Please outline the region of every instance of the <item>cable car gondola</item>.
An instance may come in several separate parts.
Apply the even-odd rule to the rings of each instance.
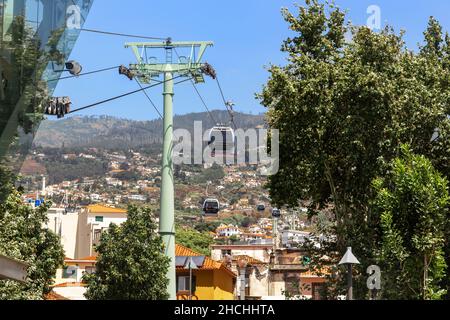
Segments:
[[[231,127],[222,125],[217,125],[210,130],[208,144],[212,150],[212,157],[226,157],[230,156],[234,157],[235,151],[235,132]]]
[[[203,205],[203,214],[207,216],[217,216],[220,210],[220,205],[218,200],[216,199],[206,199]]]
[[[280,218],[281,216],[281,211],[279,209],[275,208],[272,211],[272,217],[275,218]]]
[[[264,209],[266,209],[264,204],[259,204],[257,207],[257,211],[261,212],[264,211],[266,210]]]

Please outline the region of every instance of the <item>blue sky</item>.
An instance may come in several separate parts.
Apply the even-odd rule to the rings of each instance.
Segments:
[[[133,0],[123,1],[95,0],[84,28],[159,37],[171,37],[175,41],[200,40],[211,40],[216,44],[206,52],[205,60],[214,66],[219,76],[226,97],[236,103],[236,111],[256,114],[266,111],[255,98],[255,93],[260,92],[269,75],[264,67],[270,64],[284,64],[285,56],[280,51],[281,43],[290,33],[280,13],[282,7],[294,8],[292,0],[231,0],[223,1],[201,0],[190,1],[176,0]],[[398,31],[403,28],[407,32],[405,38],[408,47],[414,49],[422,39],[429,16],[433,15],[440,21],[445,30],[450,30],[450,1],[444,0],[417,1],[399,0],[336,0],[339,7],[348,9],[348,17],[355,25],[365,24],[369,16],[366,11],[370,5],[378,5],[381,10],[381,17],[383,24],[388,23]],[[82,32],[70,58],[81,62],[85,72],[135,62],[134,57],[130,49],[123,48],[126,41],[143,41],[139,39],[116,37]],[[55,96],[67,95],[71,97],[75,108],[130,91],[138,88],[136,83],[118,75],[116,70],[108,72],[62,81],[58,85]],[[80,113],[78,115],[110,115],[125,118],[142,120],[155,119],[157,115],[143,94],[139,93]],[[176,86],[174,112],[179,115],[194,112],[204,112],[204,108],[189,82]],[[208,78],[207,83],[197,86],[211,109],[224,109],[216,83]],[[148,92],[161,111],[162,109],[162,87],[156,87]]]

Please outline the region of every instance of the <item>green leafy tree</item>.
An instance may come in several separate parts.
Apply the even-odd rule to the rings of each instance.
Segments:
[[[166,274],[169,264],[169,260],[163,253],[164,246],[157,229],[151,210],[147,208],[140,209],[131,205],[128,210],[128,220],[120,226],[112,224],[109,229],[102,234],[100,243],[96,249],[98,255],[95,274],[86,275],[83,279],[87,284],[86,297],[90,300],[163,300],[168,299],[167,287],[168,281]]]
[[[20,195],[17,191],[11,190],[6,200],[0,203],[0,254],[25,262],[29,264],[28,273],[28,281],[24,284],[20,284],[12,281],[0,280],[0,299],[5,300],[42,300],[46,294],[50,292],[53,279],[56,274],[56,270],[63,265],[64,257],[64,252],[60,242],[60,238],[52,232],[42,226],[47,222],[47,211],[50,205],[49,203],[35,209],[23,204]]]
[[[296,14],[283,9],[283,15],[294,35],[284,42],[281,50],[289,56],[286,66],[273,66],[269,69],[270,78],[259,98],[268,109],[267,119],[270,127],[280,129],[280,171],[270,178],[268,186],[274,205],[298,207],[300,200],[310,200],[309,212],[313,216],[325,209],[332,210],[330,234],[315,257],[316,261],[325,254],[337,262],[350,244],[364,267],[375,262],[374,252],[379,242],[378,226],[380,222],[370,209],[369,202],[372,196],[372,180],[385,173],[391,160],[399,156],[402,143],[409,143],[414,153],[426,155],[436,168],[445,175],[449,174],[450,138],[449,102],[450,72],[446,64],[450,59],[450,41],[444,42],[433,19],[425,35],[425,45],[418,54],[406,49],[402,37],[389,28],[377,33],[366,27],[355,27],[345,23],[345,13],[332,4],[326,5],[316,0],[307,0],[305,6],[299,6]],[[367,295],[366,277],[362,269],[355,268],[355,297],[362,298]],[[330,298],[345,293],[345,279],[337,278],[336,290],[330,292]],[[437,128],[440,139],[430,142]],[[352,41],[345,38],[346,31],[351,31]]]
[[[180,244],[197,252],[208,256],[211,254],[211,250],[210,246],[213,244],[214,240],[212,236],[210,236],[208,232],[198,232],[197,230],[189,228],[178,228],[176,235],[176,241]]]
[[[404,147],[402,156],[393,161],[391,170],[386,177],[376,179],[373,184],[376,191],[375,211],[380,217],[381,224],[382,242],[379,258],[379,263],[383,271],[383,296],[387,298],[418,299],[441,299],[446,292],[440,281],[447,275],[444,253],[446,224],[448,219],[450,199],[448,188],[448,181],[437,171],[433,167],[430,161],[423,156],[414,155],[408,147]]]

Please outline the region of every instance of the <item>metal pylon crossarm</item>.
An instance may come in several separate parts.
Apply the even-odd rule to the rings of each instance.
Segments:
[[[209,46],[213,46],[213,42],[208,41],[188,42],[171,42],[166,41],[162,42],[146,42],[142,43],[136,42],[126,43],[125,48],[131,48],[137,60],[137,64],[130,64],[130,70],[135,73],[142,82],[147,83],[153,78],[158,77],[169,69],[172,73],[189,77],[191,76],[196,83],[204,83],[202,68],[203,70],[208,64],[202,62],[203,57],[206,50]],[[165,61],[160,61],[154,60],[154,57],[149,58],[148,54],[148,50],[156,50],[154,49],[165,50]],[[178,49],[190,49],[190,54],[186,57],[178,57],[178,61],[173,62],[173,51]]]

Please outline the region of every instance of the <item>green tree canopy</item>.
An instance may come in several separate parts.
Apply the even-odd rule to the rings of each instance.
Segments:
[[[44,299],[44,295],[50,292],[50,287],[55,276],[58,268],[63,265],[64,259],[64,252],[60,242],[60,238],[52,232],[42,226],[47,222],[47,211],[50,205],[49,203],[35,209],[23,204],[19,193],[13,190],[8,192],[9,196],[4,202],[0,202],[0,254],[25,262],[29,264],[27,283],[21,284],[11,281],[0,280],[0,299],[15,300],[39,300]]]
[[[96,273],[83,277],[88,286],[86,297],[90,300],[164,300],[168,298],[167,288],[168,282],[166,275],[169,264],[169,259],[163,255],[163,243],[157,231],[157,227],[150,209],[146,208],[140,209],[131,205],[128,210],[128,220],[120,226],[112,224],[109,229],[102,234],[100,243],[96,249],[98,256],[96,267]]]
[[[376,199],[374,203],[375,211],[380,218],[382,236],[379,263],[383,271],[383,294],[384,298],[421,299],[440,299],[446,293],[446,289],[442,285],[441,280],[447,275],[446,271],[447,267],[444,256],[445,236],[446,223],[449,217],[449,210],[450,198],[448,190],[448,181],[437,171],[433,167],[430,161],[423,156],[414,155],[408,148],[404,147],[402,156],[393,161],[391,170],[386,177],[376,179],[373,184],[376,191]]]
[[[283,15],[294,35],[283,42],[282,51],[289,55],[286,66],[273,66],[269,69],[270,79],[259,96],[263,105],[268,108],[268,122],[271,128],[280,129],[280,171],[270,178],[268,186],[274,205],[297,207],[300,200],[311,200],[310,213],[313,215],[326,208],[332,208],[332,241],[323,246],[324,253],[338,261],[347,246],[351,246],[363,265],[374,263],[374,251],[377,247],[379,221],[368,206],[373,193],[372,180],[385,173],[391,160],[399,156],[402,144],[408,143],[415,153],[427,156],[438,170],[448,177],[450,173],[450,120],[448,116],[450,112],[450,36],[444,39],[438,23],[432,18],[425,34],[425,43],[418,53],[406,49],[401,35],[388,28],[378,33],[366,27],[355,27],[346,23],[344,12],[332,4],[327,6],[316,0],[305,0],[306,6],[298,6],[298,12],[293,13],[284,8]],[[364,278],[356,275],[355,295],[361,297],[367,292]],[[437,131],[440,138],[431,141]],[[352,39],[345,36],[348,31]]]
[[[208,231],[200,232],[194,229],[188,228],[177,228],[176,236],[176,240],[178,244],[180,244],[197,252],[208,256],[211,254],[211,250],[210,246],[214,243],[213,237],[209,235]]]

